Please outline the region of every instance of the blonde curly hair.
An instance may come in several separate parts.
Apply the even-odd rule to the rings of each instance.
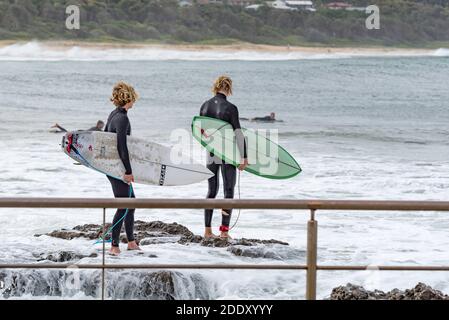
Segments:
[[[232,79],[229,77],[224,75],[219,77],[215,80],[212,90],[212,91],[215,95],[219,92],[221,91],[227,93],[227,95],[232,95],[233,91],[232,90],[232,85],[233,87]]]
[[[120,108],[131,102],[136,102],[139,97],[137,93],[134,88],[130,85],[122,81],[116,84],[113,89],[112,96],[110,99],[113,104],[118,108]]]

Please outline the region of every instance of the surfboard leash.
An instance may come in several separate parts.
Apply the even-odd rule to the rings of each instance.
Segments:
[[[108,231],[93,244],[94,245],[105,242],[110,244],[113,240],[105,240],[106,236],[108,236],[116,226],[120,223],[125,219],[129,212],[129,209],[127,208],[124,214],[114,225],[110,227]],[[120,180],[126,183],[123,179],[118,178],[105,173],[98,169],[92,166],[80,153],[72,144],[70,147],[71,151],[72,150],[76,153],[85,164],[88,167],[98,172],[117,180]],[[129,198],[132,198],[134,191],[132,184],[129,184]]]
[[[96,244],[103,243],[103,241],[107,243],[111,243],[113,241],[111,240],[105,240],[106,237],[110,234],[111,234],[114,228],[125,219],[129,212],[129,209],[127,208],[124,214],[115,224],[111,226],[107,232],[94,243],[94,245]],[[133,192],[133,188],[132,184],[129,184],[129,198],[132,198]]]
[[[241,198],[241,182],[240,184],[241,178],[241,172],[242,171],[238,170],[238,191],[239,201]],[[228,230],[233,230],[236,226],[240,218],[241,212],[241,208],[239,208],[239,209],[236,221],[234,223],[230,229]]]

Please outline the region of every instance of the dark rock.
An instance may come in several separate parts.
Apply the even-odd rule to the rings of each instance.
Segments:
[[[180,239],[180,237],[168,236],[163,236],[161,237],[153,237],[145,238],[139,241],[139,245],[142,246],[144,246],[158,244],[173,243],[177,243]]]
[[[182,236],[180,240],[177,242],[180,244],[187,245],[193,243],[197,243],[197,244],[202,242],[203,241],[203,237],[198,235],[193,235],[193,234],[190,236]]]
[[[166,223],[159,221],[148,222],[140,221],[136,221],[135,226],[135,230],[138,232],[164,232],[173,235],[192,236],[193,234],[188,228],[179,224],[175,223]]]
[[[341,286],[333,289],[329,300],[449,300],[449,296],[422,283],[418,283],[415,288],[402,291],[398,289],[394,289],[386,293],[382,291],[378,290],[371,291],[367,290],[361,286],[354,285],[349,283],[345,286]]]
[[[141,285],[141,295],[144,297],[149,298],[153,300],[175,300],[175,289],[173,277],[173,273],[169,271],[162,271],[154,273],[145,276]]]
[[[89,255],[85,255],[73,252],[74,251],[61,251],[59,252],[51,253],[47,253],[33,254],[37,259],[37,261],[47,261],[58,262],[60,263],[69,261],[80,260],[84,258],[94,258],[98,256],[98,254],[97,253],[93,253]]]
[[[438,290],[436,290],[429,286],[423,283],[418,283],[415,287],[414,289],[408,290],[405,291],[405,299],[408,300],[449,300],[449,296],[445,294]]]
[[[271,239],[272,240],[245,239],[247,238],[233,239],[229,240],[220,238],[211,238],[209,239],[204,239],[200,242],[202,246],[211,247],[220,247],[241,246],[245,246],[250,247],[260,245],[271,245],[276,244],[288,246],[289,244],[285,242],[280,241]]]
[[[198,299],[205,300],[213,298],[210,292],[210,284],[199,274],[183,274],[179,272],[165,271],[149,272],[133,271],[124,272],[108,271],[107,297],[111,299],[168,300],[177,300],[186,299],[191,300]],[[101,291],[101,272],[97,270],[88,270],[81,272],[77,272],[79,287],[68,287],[67,284],[73,285],[73,271],[61,270],[27,270],[25,271],[5,271],[0,273],[0,280],[5,283],[6,288],[0,292],[5,299],[21,297],[26,294],[35,297],[70,297],[81,292],[88,297],[98,298]]]
[[[135,221],[135,238],[139,243],[142,239],[155,238],[162,238],[164,239],[151,241],[147,240],[146,244],[158,243],[177,242],[186,243],[199,240],[190,230],[185,227],[176,223],[172,223],[170,224],[159,221],[148,222],[140,221]],[[99,239],[103,233],[103,226],[94,224],[83,225],[77,226],[70,230],[64,229],[53,231],[46,234],[48,236],[68,240],[81,237],[93,240]],[[126,235],[122,233],[119,240],[123,243],[127,243]],[[105,230],[109,230],[112,224],[106,224]],[[110,241],[110,234],[108,234],[105,239]],[[42,235],[36,235],[37,237]]]
[[[159,221],[148,222],[140,221],[135,221],[135,237],[138,243],[143,246],[170,243],[176,243],[184,245],[199,244],[202,246],[214,248],[228,248],[228,251],[235,255],[257,258],[264,258],[281,260],[303,256],[302,251],[291,249],[284,249],[283,247],[288,246],[288,243],[272,239],[270,240],[248,239],[245,238],[228,240],[220,238],[204,239],[203,237],[194,234],[186,227],[176,223],[166,223]],[[95,240],[101,237],[104,228],[101,225],[89,224],[74,227],[72,230],[63,229],[48,233],[47,235],[53,237],[70,240],[76,238],[83,237],[91,240]],[[121,243],[127,243],[126,235],[123,232],[120,237]],[[108,224],[105,229],[108,230],[112,226]],[[110,235],[107,235],[106,240],[110,239]]]
[[[235,245],[238,245],[253,246],[257,244],[269,245],[276,244],[287,246],[289,245],[288,243],[273,239],[269,240],[250,239],[242,238],[243,239],[238,239],[236,243],[232,243]]]
[[[231,241],[233,240],[229,240],[224,238],[211,238],[205,239],[207,238],[203,238],[200,243],[202,245],[200,246],[211,247],[220,247],[218,248],[228,247],[231,245]]]
[[[292,248],[288,246],[276,244],[271,244],[269,245],[258,245],[252,246],[234,245],[229,247],[228,251],[237,256],[256,258],[260,258],[280,260],[294,259],[303,258],[305,255],[305,251]]]

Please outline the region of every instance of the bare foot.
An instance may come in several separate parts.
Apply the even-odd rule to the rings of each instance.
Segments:
[[[223,239],[232,240],[232,239],[229,234],[230,233],[226,232],[222,231],[220,235],[220,238]]]
[[[212,232],[212,228],[210,227],[206,227],[205,230],[204,237],[206,240],[211,239],[217,238],[217,236]]]
[[[110,255],[115,256],[119,256],[121,252],[119,248],[120,247],[111,247],[110,251],[109,252]]]
[[[126,250],[133,251],[139,251],[142,249],[137,245],[136,241],[132,241],[128,243],[128,249]]]

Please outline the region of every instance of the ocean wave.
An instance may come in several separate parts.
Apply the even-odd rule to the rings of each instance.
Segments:
[[[384,51],[374,50],[334,51],[323,52],[291,51],[278,52],[273,51],[224,49],[220,51],[214,50],[176,49],[157,47],[121,48],[87,47],[58,45],[54,46],[34,41],[33,42],[12,44],[4,47],[0,47],[0,61],[161,61],[174,60],[197,61],[231,60],[252,61],[280,61],[313,59],[317,60],[324,59],[344,59],[360,57],[392,57],[445,56],[449,55],[449,49],[439,49],[435,51],[411,50],[396,50]]]
[[[437,49],[434,53],[434,56],[441,57],[448,57],[449,55],[449,48],[439,48],[441,49]]]

